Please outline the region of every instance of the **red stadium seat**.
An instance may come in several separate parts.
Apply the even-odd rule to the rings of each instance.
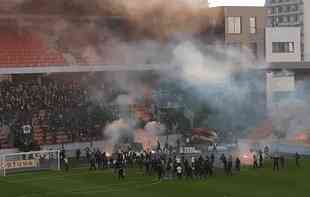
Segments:
[[[0,67],[19,67],[42,66],[62,66],[66,64],[65,60],[61,53],[57,52],[49,47],[47,42],[38,34],[26,32],[18,32],[0,31]]]

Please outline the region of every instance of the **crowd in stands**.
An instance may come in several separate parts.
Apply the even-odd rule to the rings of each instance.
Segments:
[[[106,109],[100,108],[92,103],[88,97],[87,93],[87,89],[82,87],[77,81],[48,80],[50,79],[43,79],[18,82],[4,81],[0,82],[0,124],[1,128],[5,126],[9,127],[11,131],[10,133],[15,135],[15,140],[14,145],[21,145],[23,140],[22,136],[23,134],[22,129],[23,125],[31,125],[34,132],[36,144],[43,144],[64,143],[74,141],[86,141],[90,137],[97,138],[101,136],[100,127],[113,117],[107,117]],[[105,113],[105,119],[96,118],[94,115],[99,115]],[[62,137],[59,137],[58,133],[61,133]],[[2,145],[7,143],[2,142]]]
[[[43,76],[26,79],[5,80],[0,82],[0,148],[21,147],[28,147],[31,145],[60,144],[75,142],[83,142],[96,140],[100,140],[104,138],[103,128],[110,122],[119,118],[120,112],[118,108],[113,101],[117,100],[119,94],[124,94],[121,89],[106,82],[104,87],[101,79],[99,84],[95,83],[98,76],[77,77],[77,79],[70,75],[69,80],[62,76],[55,77]],[[141,103],[133,105],[133,111],[138,119],[136,127],[143,128],[147,122],[154,120],[159,121],[164,124],[169,132],[189,131],[190,127],[190,122],[184,113],[181,100],[175,100],[176,95],[171,96],[167,93],[155,96],[151,94],[152,101],[149,105]],[[29,125],[31,129],[30,135],[26,135],[24,128]],[[170,105],[166,103],[175,103]],[[113,79],[110,83],[114,83]],[[144,98],[142,94],[140,98]]]

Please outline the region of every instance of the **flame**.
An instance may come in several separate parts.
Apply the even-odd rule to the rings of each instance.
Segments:
[[[299,133],[295,136],[295,140],[300,141],[306,141],[308,138],[306,134],[304,133]]]
[[[244,153],[239,154],[241,155],[240,158],[242,164],[245,165],[252,165],[253,161],[253,153],[252,153],[249,151],[248,151]]]
[[[140,129],[136,131],[135,140],[135,142],[140,143],[143,145],[144,150],[150,150],[155,146],[156,146],[158,139],[158,137],[153,134],[149,132],[145,132],[145,130],[141,129]]]
[[[105,143],[103,149],[105,153],[106,151],[106,155],[109,157],[108,155],[112,156],[111,155],[111,154],[113,151],[113,145],[110,143]]]

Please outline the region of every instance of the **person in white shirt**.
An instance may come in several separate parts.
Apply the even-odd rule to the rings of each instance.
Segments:
[[[67,157],[65,157],[64,160],[65,167],[65,171],[68,172],[69,168],[69,161]]]
[[[178,165],[176,169],[177,171],[177,177],[180,179],[182,179],[182,174],[183,170],[181,166],[182,165]]]

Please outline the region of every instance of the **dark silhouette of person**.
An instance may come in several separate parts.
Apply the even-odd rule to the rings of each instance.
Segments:
[[[91,171],[92,170],[96,170],[97,169],[96,164],[96,162],[95,153],[92,153],[90,157],[90,166],[89,170]]]
[[[285,166],[285,159],[284,155],[281,155],[280,158],[280,162],[282,170]]]
[[[80,159],[81,152],[80,149],[77,149],[76,152],[76,160],[79,161]]]
[[[273,171],[277,171],[278,173],[279,169],[279,161],[280,159],[278,155],[274,155],[276,156],[271,156],[271,158],[273,161]]]
[[[227,166],[227,175],[232,176],[232,174],[233,160],[232,155],[230,155],[228,159]]]
[[[300,161],[299,161],[301,156],[300,156],[298,152],[296,152],[295,155],[295,163],[298,168],[300,167]]]
[[[254,169],[258,168],[258,164],[257,157],[254,153],[253,158],[253,167]]]
[[[222,154],[220,158],[223,164],[224,171],[227,175],[227,160],[224,154]]]
[[[120,180],[125,178],[124,165],[121,163],[119,163],[118,166],[119,167],[118,172],[118,179]]]
[[[263,168],[263,154],[261,150],[259,153],[259,167],[262,168]]]
[[[238,156],[235,161],[235,167],[236,171],[240,171],[241,167],[241,162]]]

